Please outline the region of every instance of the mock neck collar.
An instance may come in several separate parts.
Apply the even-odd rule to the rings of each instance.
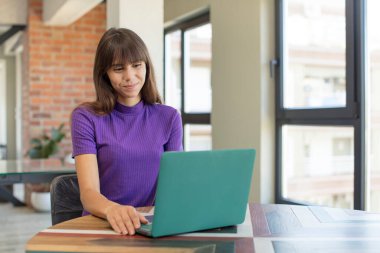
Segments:
[[[115,107],[114,107],[116,111],[120,112],[124,114],[138,114],[143,111],[144,105],[144,103],[142,99],[140,102],[133,106],[127,106],[122,104],[118,102],[116,102]]]

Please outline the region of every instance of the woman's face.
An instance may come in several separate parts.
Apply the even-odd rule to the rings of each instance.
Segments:
[[[128,106],[132,106],[136,104],[141,100],[141,96],[140,92],[145,82],[146,70],[146,65],[144,61],[141,61],[130,64],[113,64],[107,72],[107,74],[113,87],[118,95],[118,101],[123,104]]]

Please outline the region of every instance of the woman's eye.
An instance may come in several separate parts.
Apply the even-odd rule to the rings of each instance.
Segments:
[[[133,67],[137,68],[138,67],[142,66],[142,63],[136,63],[132,65],[134,66]]]
[[[123,68],[115,68],[113,69],[115,72],[119,72],[123,70]]]

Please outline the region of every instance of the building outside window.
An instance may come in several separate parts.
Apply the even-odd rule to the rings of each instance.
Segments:
[[[337,207],[364,209],[364,148],[362,144],[364,137],[364,115],[361,100],[361,70],[363,66],[355,53],[359,46],[354,37],[360,35],[355,25],[357,8],[361,3],[351,0],[318,1],[298,0],[277,0],[279,32],[277,42],[278,55],[276,123],[277,127],[277,178],[276,201],[282,203],[300,203],[325,205]]]
[[[172,26],[165,28],[165,73],[164,96],[165,103],[174,107],[181,112],[184,129],[184,149],[188,151],[193,150],[208,150],[212,148],[211,143],[211,130],[210,115],[212,110],[211,67],[211,48],[212,30],[209,18],[209,13],[206,13]]]
[[[376,0],[323,0],[319,1],[297,0],[277,0],[278,32],[277,44],[278,58],[271,63],[279,63],[276,74],[277,91],[276,120],[277,146],[276,201],[282,203],[307,203],[368,210],[380,212],[380,53],[380,35],[378,31],[380,2]]]

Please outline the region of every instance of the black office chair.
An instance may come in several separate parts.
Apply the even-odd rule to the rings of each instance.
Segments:
[[[50,189],[51,197],[51,211],[52,225],[75,218],[82,216],[83,207],[80,199],[80,195],[78,181],[76,174],[71,174],[69,175],[62,175],[55,178],[52,180]]]

